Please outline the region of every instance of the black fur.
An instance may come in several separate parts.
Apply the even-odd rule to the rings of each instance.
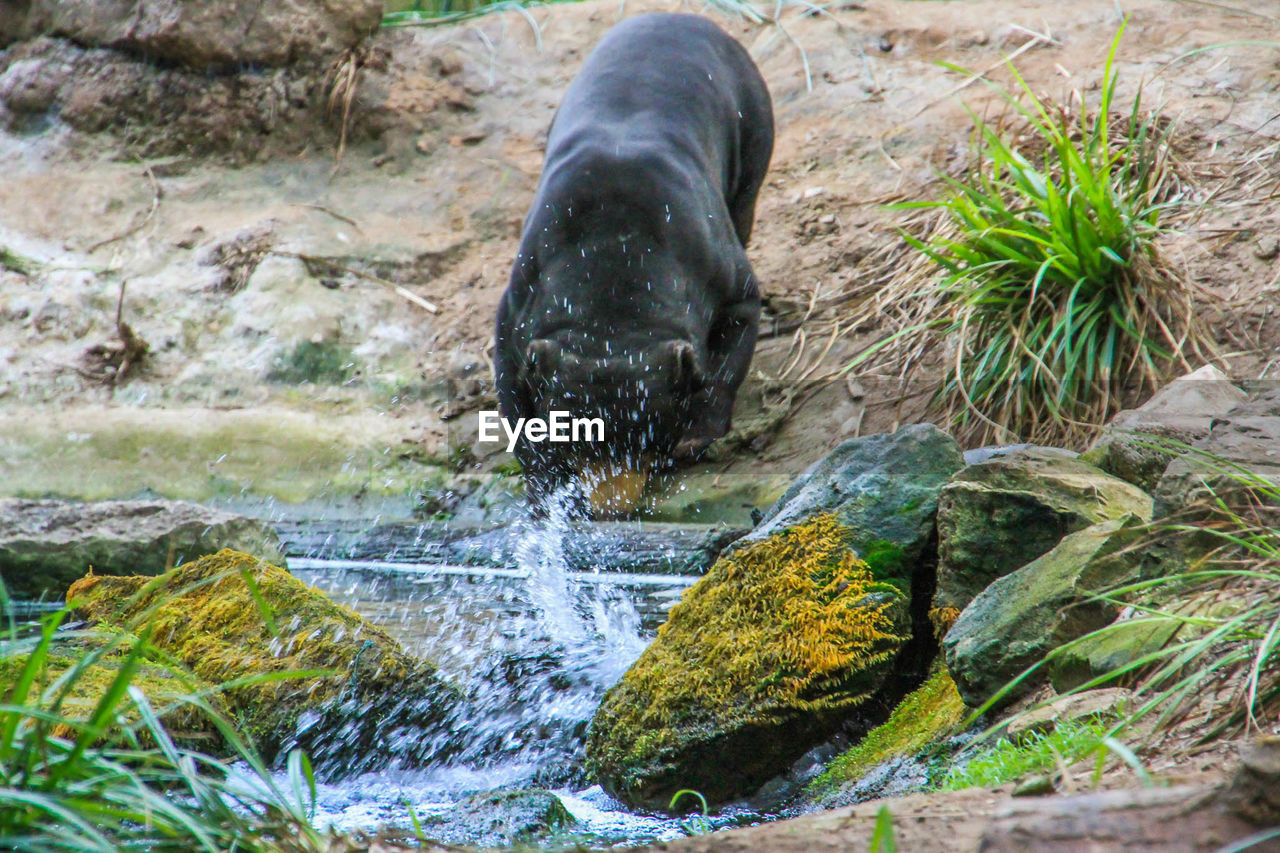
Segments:
[[[713,23],[693,14],[648,14],[624,21],[606,34],[567,91],[550,128],[541,182],[525,223],[519,253],[498,312],[495,363],[500,412],[505,418],[545,417],[551,409],[568,409],[575,417],[605,417],[607,443],[593,452],[638,469],[696,453],[727,431],[734,397],[753,357],[760,307],[759,290],[744,250],[752,230],[754,207],[773,149],[773,118],[767,87],[745,49]],[[516,447],[534,501],[570,478],[583,465],[583,447],[522,442]]]

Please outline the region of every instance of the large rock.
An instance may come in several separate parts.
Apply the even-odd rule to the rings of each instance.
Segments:
[[[1191,444],[1207,436],[1214,421],[1247,399],[1247,395],[1216,367],[1205,366],[1166,385],[1141,406],[1118,414],[1082,457],[1107,472],[1150,492],[1154,489],[1171,459],[1180,454],[1180,447]]]
[[[893,667],[910,627],[908,599],[894,584],[880,582],[847,548],[849,531],[830,513],[816,516],[721,558],[670,613],[654,642],[604,698],[592,722],[587,745],[588,767],[607,792],[632,805],[665,811],[674,792],[690,787],[717,804],[752,792],[833,731],[845,717],[874,694]]]
[[[439,757],[446,719],[456,704],[457,691],[437,677],[434,665],[406,654],[388,634],[275,566],[249,555],[225,550],[155,577],[111,577],[94,574],[77,581],[68,592],[68,601],[87,619],[139,633],[149,629],[152,643],[208,683],[219,685],[241,724],[268,760],[295,746],[302,746],[322,773],[344,775],[372,769],[394,758],[408,765]]]
[[[777,533],[822,513],[832,513],[847,532],[847,543],[870,567],[877,579],[894,583],[904,591],[909,590],[916,571],[923,565],[933,566],[931,549],[940,489],[965,464],[956,440],[930,424],[909,425],[891,434],[880,434],[844,441],[828,456],[811,466],[780,498],[757,527],[731,547],[740,548],[764,541]]]
[[[380,25],[382,10],[380,0],[257,0],[251,3],[232,0],[38,0],[18,4],[0,2],[0,13],[13,12],[8,26],[0,24],[0,37],[58,36],[86,46],[107,47],[154,60],[160,60],[195,69],[230,69],[253,65],[283,66],[302,61],[323,62],[360,43]]]
[[[1013,573],[1000,577],[982,592],[960,614],[942,642],[947,664],[961,696],[969,707],[979,707],[1015,677],[1057,647],[1105,626],[1119,613],[1116,605],[1095,599],[1091,595],[1136,576],[1137,554],[1128,548],[1134,543],[1140,521],[1130,514],[1068,535],[1056,547]],[[1026,679],[1002,698],[1001,705],[1016,699],[1041,682],[1042,678]]]
[[[1152,498],[1135,486],[1112,476],[1087,463],[1045,448],[1028,448],[993,457],[963,469],[942,489],[937,517],[939,558],[935,618],[945,626],[993,581],[1029,563],[1055,546],[1065,535],[1101,521],[1131,514],[1144,520],[1151,520]]]
[[[1126,679],[1135,678],[1167,661],[1167,656],[1159,654],[1173,643],[1190,642],[1210,630],[1209,626],[1228,618],[1242,606],[1239,598],[1231,589],[1188,592],[1177,585],[1167,588],[1156,584],[1141,602],[1143,607],[1126,610],[1111,624],[1059,650],[1048,663],[1049,681],[1057,692],[1067,692],[1104,676],[1124,675]],[[1143,572],[1147,569],[1149,551],[1143,554]]]
[[[14,599],[61,598],[71,583],[91,570],[96,574],[156,575],[179,563],[191,561],[228,547],[279,565],[285,565],[276,531],[261,521],[189,503],[172,501],[113,501],[82,503],[46,500],[0,499],[0,578]]]
[[[1254,491],[1266,504],[1275,505],[1274,487],[1280,484],[1280,414],[1280,386],[1266,391],[1235,407],[1214,421],[1207,436],[1194,444],[1192,450],[1170,462],[1155,490],[1155,507],[1158,518],[1178,513],[1215,495],[1231,504],[1250,483],[1259,484],[1272,491],[1272,498]]]
[[[807,471],[784,495],[755,530],[729,548],[672,612],[655,641],[604,699],[594,718],[588,742],[588,764],[606,790],[630,804],[664,810],[676,789],[694,788],[716,803],[752,792],[837,728],[844,717],[881,689],[913,631],[912,602],[932,586],[932,538],[938,491],[964,461],[955,441],[931,425],[914,425],[890,434],[849,440]]]

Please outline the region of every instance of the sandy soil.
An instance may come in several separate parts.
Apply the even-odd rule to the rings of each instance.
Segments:
[[[202,420],[217,412],[264,409],[290,421],[323,420],[325,446],[348,446],[377,492],[403,493],[418,461],[444,460],[450,442],[467,441],[466,418],[447,417],[487,400],[492,318],[537,179],[545,130],[560,95],[594,42],[622,15],[693,7],[669,2],[589,0],[520,14],[503,12],[460,27],[383,32],[358,82],[349,146],[336,161],[337,129],[301,128],[292,148],[251,134],[222,156],[184,155],[139,160],[137,142],[50,127],[0,135],[0,246],[36,263],[0,267],[0,422],[4,423],[0,478],[8,492],[77,491],[54,467],[76,436],[97,431],[124,439],[141,425]],[[814,381],[845,364],[889,326],[835,329],[835,322],[903,267],[896,213],[884,203],[939,195],[938,173],[963,166],[971,124],[962,104],[981,111],[993,100],[983,85],[940,64],[952,63],[1008,82],[1001,60],[1011,55],[1034,89],[1055,95],[1096,78],[1120,19],[1113,0],[848,3],[816,16],[791,6],[778,27],[703,9],[748,46],[770,84],[779,134],[750,252],[768,301],[765,335],[736,419],[755,428],[723,459],[683,474],[686,504],[705,494],[740,495],[743,514],[843,438],[922,417],[920,387],[873,375]],[[1119,62],[1123,95],[1137,91],[1178,121],[1189,193],[1211,203],[1163,247],[1202,288],[1231,373],[1242,378],[1276,375],[1280,329],[1274,312],[1280,213],[1274,199],[1280,167],[1274,93],[1280,49],[1256,43],[1280,31],[1280,10],[1233,10],[1214,3],[1133,0]],[[270,381],[272,370],[303,342],[332,346],[355,366],[342,385]],[[116,337],[116,308],[123,287],[123,318],[152,348],[141,368],[113,386],[85,350]],[[265,454],[248,460],[231,485],[255,494],[281,491],[247,471]],[[201,497],[199,484],[178,489],[124,477],[104,490],[154,489]],[[198,444],[173,464],[197,469],[227,450]],[[48,431],[16,428],[46,420],[55,409],[61,414]],[[790,414],[775,436],[765,427]]]

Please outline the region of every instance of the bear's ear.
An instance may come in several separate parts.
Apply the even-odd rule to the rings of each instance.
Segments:
[[[696,349],[686,340],[670,340],[661,345],[660,361],[669,371],[674,386],[697,391],[706,385],[706,378],[698,359]]]
[[[535,339],[528,345],[525,355],[525,369],[526,375],[545,378],[550,378],[559,368],[562,358],[562,350],[559,344],[549,339]]]

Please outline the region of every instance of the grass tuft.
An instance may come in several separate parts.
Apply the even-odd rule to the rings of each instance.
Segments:
[[[943,790],[958,790],[973,787],[990,787],[1006,784],[1032,775],[1050,773],[1094,755],[1105,755],[1111,747],[1104,742],[1112,732],[1111,722],[1097,718],[1081,720],[1059,720],[1052,731],[1031,733],[1015,742],[1007,739],[1001,739],[984,747],[964,763],[955,765],[946,775],[941,785]]]
[[[139,637],[105,631],[93,637],[94,650],[73,666],[49,668],[61,656],[54,644],[70,611],[62,608],[34,626],[20,627],[11,620],[0,644],[0,666],[14,674],[0,698],[0,833],[5,849],[51,851],[230,851],[319,851],[327,848],[324,838],[309,824],[301,792],[315,788],[304,756],[290,757],[292,798],[277,786],[259,757],[206,698],[197,693],[166,696],[167,710],[156,710],[138,673],[157,668],[146,633]],[[174,720],[173,707],[181,707],[179,718],[198,716],[218,730],[231,755],[219,758],[182,745],[160,720]],[[112,660],[111,679],[82,685],[105,659]],[[68,701],[69,697],[93,694],[95,701],[86,704]],[[183,684],[190,675],[175,670],[171,683]],[[7,609],[7,599],[0,585],[0,608]],[[231,763],[240,762],[244,769],[232,774]]]
[[[1213,346],[1197,317],[1191,287],[1157,249],[1171,212],[1189,205],[1173,159],[1173,125],[1156,111],[1145,111],[1139,90],[1126,114],[1116,104],[1117,71],[1113,67],[1123,25],[1106,56],[1099,95],[1091,108],[1083,90],[1058,103],[1037,94],[1011,65],[1014,90],[987,82],[1006,108],[993,122],[974,113],[973,164],[962,177],[941,176],[950,193],[942,200],[897,204],[893,209],[932,212],[938,216],[925,232],[904,237],[935,268],[919,270],[865,310],[899,318],[898,329],[848,365],[903,358],[903,347],[918,347],[921,333],[946,347],[946,378],[935,401],[965,440],[1059,442],[1083,439],[1125,404],[1155,390],[1175,369],[1189,369],[1188,355],[1210,353]]]

